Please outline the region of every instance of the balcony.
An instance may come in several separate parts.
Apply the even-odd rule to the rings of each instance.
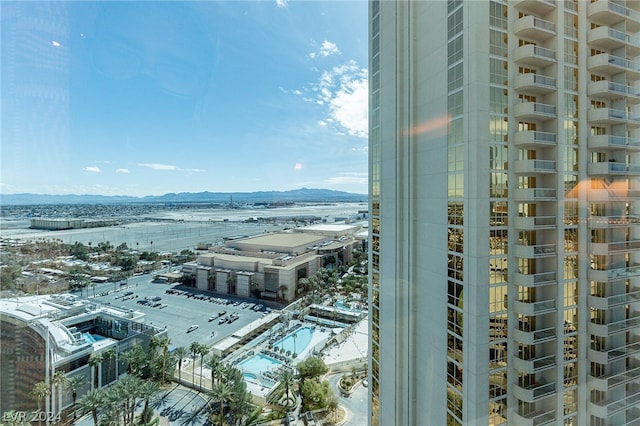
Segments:
[[[552,105],[533,102],[521,102],[514,105],[513,112],[515,117],[520,120],[538,120],[543,121],[557,118],[556,110],[556,106]]]
[[[588,297],[588,302],[591,308],[600,309],[609,309],[618,306],[625,305],[637,302],[640,302],[640,290],[632,291],[633,292],[619,294],[606,297],[601,297],[590,295]]]
[[[621,136],[605,135],[588,135],[588,147],[591,149],[608,150],[606,149],[616,150],[625,149],[631,151],[631,150],[636,151],[640,150],[640,139],[634,138],[629,138]]]
[[[624,346],[601,351],[591,348],[588,349],[588,360],[591,362],[596,362],[601,364],[605,364],[640,354],[640,342],[634,342],[636,343],[631,343]]]
[[[620,188],[604,188],[600,189],[589,189],[587,192],[587,200],[591,202],[619,202],[636,201],[640,196],[640,190]]]
[[[532,374],[547,370],[556,366],[555,355],[548,355],[550,356],[539,357],[526,360],[516,357],[513,358],[513,365],[519,372],[528,374]]]
[[[612,75],[624,72],[627,74],[628,80],[634,81],[640,78],[640,63],[628,60],[624,58],[606,53],[602,53],[594,56],[590,56],[587,61],[587,67],[589,72],[600,74]]]
[[[624,47],[627,47],[627,54],[632,57],[634,57],[640,54],[640,39],[634,36],[607,26],[602,26],[589,30],[587,39],[590,47],[602,50],[610,51]]]
[[[530,316],[540,315],[552,312],[556,310],[556,305],[555,300],[549,299],[551,300],[547,300],[535,302],[522,301],[518,300],[514,301],[514,311],[519,314]]]
[[[526,414],[519,414],[516,409],[513,414],[515,420],[514,424],[525,426],[543,426],[548,425],[555,424],[556,417],[554,408],[547,410],[543,410],[533,411]]]
[[[514,80],[514,86],[516,90],[534,94],[544,94],[556,91],[556,79],[554,78],[538,74],[530,73],[521,73],[516,76]]]
[[[620,386],[640,378],[640,367],[634,367],[622,372],[609,374],[596,377],[589,375],[587,381],[588,386],[601,391],[608,391],[615,387]]]
[[[640,317],[635,317],[628,319],[601,324],[593,322],[593,320],[588,323],[588,333],[593,334],[597,336],[603,337],[607,337],[612,336],[616,334],[626,332],[640,326]]]
[[[556,9],[555,1],[551,0],[514,0],[513,2],[515,7],[520,10],[539,15],[544,15]]]
[[[556,339],[556,329],[557,328],[553,327],[532,331],[521,330],[517,328],[513,330],[513,336],[516,341],[523,344],[528,345],[532,345],[546,342],[551,341]]]
[[[551,395],[555,394],[555,382],[545,384],[537,383],[527,387],[522,387],[517,384],[513,384],[513,393],[515,397],[521,401],[526,402],[534,402]]]
[[[528,287],[539,287],[547,285],[552,285],[557,283],[556,278],[556,272],[546,272],[531,274],[524,274],[519,272],[515,272],[513,278],[514,284],[519,286]]]
[[[536,67],[545,67],[556,63],[556,51],[531,44],[528,45],[520,46],[514,49],[513,54],[514,61],[520,65],[530,65]]]
[[[517,174],[527,174],[550,173],[556,173],[556,162],[551,160],[542,160],[530,159],[528,160],[516,160],[514,164],[514,172]]]
[[[554,23],[539,18],[530,14],[519,19],[515,22],[513,30],[515,35],[519,37],[537,41],[544,41],[556,35],[556,27]]]
[[[588,413],[602,418],[607,418],[624,411],[630,410],[640,403],[640,391],[636,390],[629,393],[623,398],[616,397],[598,402],[594,402],[588,401],[587,410],[588,408]]]
[[[640,31],[640,13],[636,11],[623,6],[611,0],[598,0],[598,1],[590,3],[587,8],[587,15],[590,20],[600,25],[614,25],[624,20],[626,21],[626,27],[628,31],[635,32]]]
[[[514,254],[516,257],[529,259],[546,257],[550,256],[554,256],[557,254],[556,245],[554,244],[525,245],[522,244],[516,244],[514,247]]]
[[[541,148],[556,145],[556,133],[534,131],[521,131],[514,134],[514,143],[517,147],[528,148]],[[639,147],[640,149],[640,141],[638,141]]]
[[[588,225],[590,229],[606,229],[620,227],[628,227],[634,225],[640,225],[640,216],[632,215],[626,216],[593,216],[588,219]]]
[[[592,269],[588,269],[588,278],[590,281],[607,282],[612,282],[618,280],[630,278],[640,277],[640,266],[632,266],[627,268],[620,268],[604,270]]]
[[[557,225],[556,222],[556,216],[519,216],[514,219],[514,225],[516,229],[523,230],[555,229]]]
[[[629,241],[616,242],[602,243],[589,243],[589,249],[591,252],[591,254],[598,255],[603,255],[603,256],[640,250],[640,240],[633,240]]]
[[[640,175],[640,165],[615,162],[597,162],[597,163],[588,163],[588,174],[591,176],[618,176],[622,175],[625,176],[636,176]]]
[[[631,128],[635,128],[640,127],[640,113],[633,112],[629,112],[622,110],[610,108],[597,108],[588,110],[587,115],[587,119],[590,124],[603,126],[624,124]]]
[[[527,201],[531,202],[538,201],[556,201],[557,196],[557,192],[555,188],[516,188],[514,191],[514,198],[518,201]]]
[[[611,100],[625,98],[629,104],[635,105],[640,103],[640,88],[636,88],[632,86],[605,80],[601,80],[594,82],[589,82],[587,89],[587,92],[589,96],[604,98]]]

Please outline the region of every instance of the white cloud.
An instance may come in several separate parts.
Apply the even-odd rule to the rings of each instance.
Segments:
[[[116,173],[122,173],[127,174],[131,173],[129,169],[123,168],[118,168],[117,170],[116,168]]]
[[[368,138],[368,79],[367,70],[358,66],[354,60],[325,71],[319,77],[317,83],[310,88],[304,88],[305,92],[314,94],[314,98],[305,97],[304,100],[327,108],[327,117],[319,122],[320,125],[333,124],[339,133],[364,138]]]
[[[314,59],[318,57],[327,57],[331,55],[337,54],[338,56],[341,52],[335,43],[331,42],[327,40],[324,40],[320,47],[317,51],[311,52],[307,55],[310,59]]]
[[[287,8],[288,6],[288,0],[276,0],[276,6],[279,8]]]
[[[207,170],[201,169],[186,169],[173,165],[162,164],[154,163],[138,163],[138,166],[148,168],[153,170],[168,171],[196,172],[204,172]]]
[[[88,172],[95,173],[100,173],[101,171],[99,167],[93,166],[87,166],[83,168],[83,170]]]

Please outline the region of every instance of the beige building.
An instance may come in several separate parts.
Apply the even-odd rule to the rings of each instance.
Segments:
[[[319,269],[329,264],[338,265],[351,261],[353,246],[361,246],[363,241],[352,236],[361,229],[355,225],[324,225],[320,228],[301,228],[294,231],[274,233],[227,241],[223,247],[211,247],[208,252],[200,255],[195,262],[191,262],[183,264],[183,273],[194,277],[196,288],[224,294],[290,302],[296,298],[296,288],[300,279],[310,277]]]

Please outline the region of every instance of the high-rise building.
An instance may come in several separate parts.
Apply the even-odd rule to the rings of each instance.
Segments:
[[[640,422],[640,1],[627,0],[397,1],[370,1],[370,175],[371,425],[511,424],[516,425],[628,425]]]

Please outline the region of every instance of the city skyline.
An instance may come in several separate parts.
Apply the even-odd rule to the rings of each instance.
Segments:
[[[367,193],[367,2],[289,2],[280,0],[259,2],[215,2],[33,3],[3,2],[2,57],[2,174],[0,193],[83,194],[142,196],[181,192],[247,192],[268,190],[283,191],[302,187],[324,188],[355,193]]]

